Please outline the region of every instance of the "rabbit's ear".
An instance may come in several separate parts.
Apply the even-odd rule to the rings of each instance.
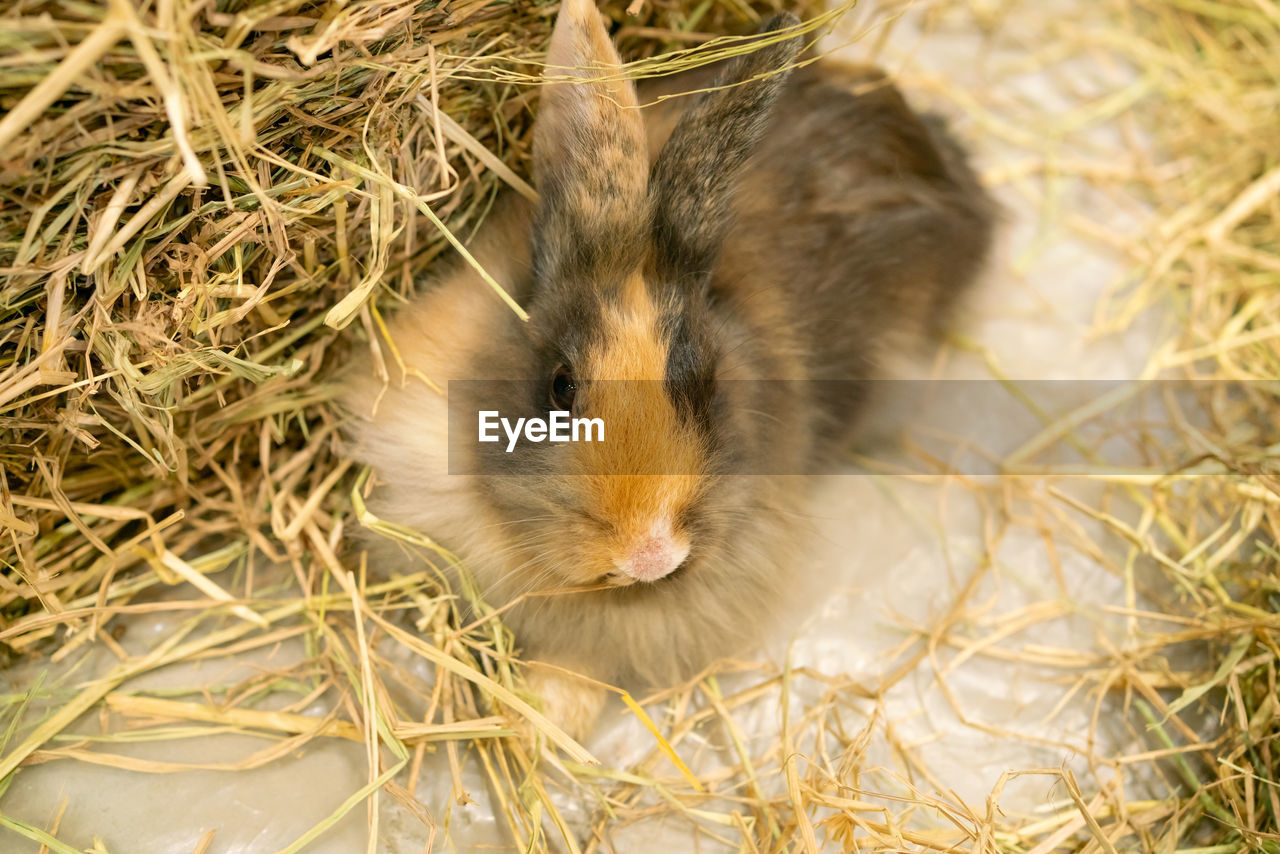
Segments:
[[[791,64],[801,49],[801,37],[779,38],[775,33],[798,25],[800,20],[787,12],[773,16],[761,29],[761,36],[773,40],[749,53],[735,57],[715,79],[711,89],[685,113],[660,152],[651,174],[650,193],[654,219],[653,236],[659,273],[679,277],[709,273],[719,251],[727,223],[727,211],[737,177],[766,131],[773,107],[784,88]]]
[[[562,0],[549,48],[533,142],[534,170],[540,196],[534,235],[534,276],[539,281],[593,274],[625,253],[633,270],[642,252],[648,225],[647,208],[648,154],[643,124],[633,84],[623,76],[620,60],[592,0]]]

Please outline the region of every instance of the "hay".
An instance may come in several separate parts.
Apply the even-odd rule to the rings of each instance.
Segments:
[[[439,820],[413,798],[426,752],[443,749],[460,799],[464,761],[480,767],[498,815],[518,850],[600,850],[627,824],[666,815],[698,836],[750,851],[816,850],[823,838],[863,850],[1280,850],[1277,662],[1280,477],[1276,377],[1280,375],[1280,161],[1280,12],[1265,0],[1113,0],[1113,28],[1055,29],[1064,49],[1101,40],[1145,70],[1143,87],[1095,103],[1091,120],[1133,109],[1157,142],[1158,164],[1137,153],[1132,168],[1054,162],[1051,167],[1144,187],[1160,223],[1141,243],[1119,245],[1139,275],[1099,304],[1098,334],[1124,329],[1153,304],[1176,307],[1181,335],[1152,361],[1149,374],[1247,381],[1271,425],[1242,420],[1221,400],[1186,440],[1200,450],[1199,469],[1143,479],[1094,471],[1098,492],[1086,501],[1050,479],[1008,478],[996,487],[962,481],[991,510],[987,555],[1014,526],[1036,527],[1050,552],[1070,546],[1113,566],[1135,592],[1145,565],[1162,581],[1148,597],[1167,613],[1142,611],[1137,594],[1113,611],[1133,626],[1133,645],[1102,655],[1003,644],[1020,627],[1055,614],[1044,607],[983,622],[973,596],[991,563],[982,563],[934,625],[909,627],[891,675],[876,687],[805,669],[727,665],[645,702],[661,733],[649,755],[628,768],[604,767],[530,707],[499,613],[460,626],[466,588],[450,592],[438,568],[450,557],[433,541],[371,517],[360,499],[367,480],[340,457],[330,375],[352,346],[374,346],[383,317],[453,240],[471,235],[503,187],[528,194],[528,127],[553,4],[413,3],[119,3],[9,2],[0,20],[0,426],[0,639],[12,664],[71,662],[104,649],[115,661],[95,680],[38,680],[3,700],[0,788],[35,762],[89,762],[147,774],[210,767],[140,759],[103,749],[104,745],[253,732],[269,745],[220,769],[256,768],[322,739],[357,741],[367,749],[368,783],[284,851],[302,850],[353,810],[367,811],[375,851],[381,799],[394,798],[436,835]],[[1130,756],[1091,756],[1088,780],[1063,767],[1012,770],[982,806],[950,796],[874,708],[915,663],[947,653],[1037,662],[1069,681],[1064,699],[1122,697],[1120,713],[1147,748]],[[707,58],[683,53],[655,64],[649,57],[751,27],[765,7],[731,0],[641,5],[639,18],[611,5],[624,53],[651,75]],[[156,697],[133,691],[130,680],[170,665],[266,649],[298,637],[308,644],[305,662],[204,696]],[[341,546],[352,525],[372,526],[423,555],[421,573],[377,581]],[[1057,808],[1034,821],[999,812],[1000,792],[1022,774],[1059,782]],[[940,83],[939,94],[971,112],[984,130],[1036,146],[1035,134],[999,120],[995,106]],[[114,634],[122,617],[160,613],[174,617],[170,633],[140,649]],[[1143,765],[1169,784],[1161,797],[1132,800],[1111,773]],[[761,706],[781,706],[785,722],[772,743],[746,738],[740,720]],[[57,830],[0,814],[7,831],[64,852]],[[509,735],[512,708],[553,746],[536,756]],[[891,744],[894,767],[863,767],[860,759],[873,735]],[[975,5],[974,23],[995,28],[1015,4]],[[562,813],[563,793],[595,806],[586,828]],[[96,740],[70,729],[87,712],[111,714]],[[1203,666],[1178,671],[1169,656],[1191,644],[1206,655]],[[436,665],[434,684],[414,685],[404,657]],[[319,697],[331,699],[326,719],[299,714]],[[281,708],[260,705],[272,691],[290,698]],[[1119,535],[1120,549],[1080,521]],[[1049,425],[1046,446],[1072,437]],[[698,769],[696,785],[670,758]],[[724,737],[719,753],[699,733]],[[1032,522],[1010,507],[1035,505]]]

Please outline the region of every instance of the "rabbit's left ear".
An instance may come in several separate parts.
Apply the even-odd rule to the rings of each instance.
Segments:
[[[623,76],[621,62],[592,0],[562,0],[549,48],[533,142],[534,172],[541,200],[534,224],[534,279],[543,282],[593,273],[614,259],[620,253],[633,252],[643,244],[647,228],[648,155],[643,123],[632,83]]]
[[[711,91],[703,95],[680,119],[653,166],[650,188],[653,217],[653,236],[659,272],[675,278],[693,277],[699,281],[711,270],[727,227],[728,210],[736,180],[766,132],[777,100],[783,92],[793,63],[802,48],[801,36],[784,34],[801,23],[793,14],[781,13],[769,20],[759,33],[764,44],[731,60],[716,78]]]

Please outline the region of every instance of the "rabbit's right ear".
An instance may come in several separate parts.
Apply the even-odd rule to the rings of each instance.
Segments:
[[[653,234],[658,269],[663,275],[680,278],[692,275],[699,278],[711,270],[727,227],[726,216],[736,178],[764,135],[775,104],[789,77],[789,67],[802,49],[801,36],[779,37],[779,31],[800,25],[797,17],[785,12],[770,19],[761,30],[761,37],[772,41],[744,55],[736,56],[716,78],[711,90],[685,113],[659,154],[651,173],[650,192],[654,219]]]
[[[533,275],[540,282],[598,276],[608,271],[639,265],[647,231],[648,147],[634,87],[627,77],[593,0],[562,0],[549,47],[533,141],[534,170],[540,201],[535,219]]]

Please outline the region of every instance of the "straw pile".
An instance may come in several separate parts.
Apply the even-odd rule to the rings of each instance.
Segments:
[[[1153,361],[1150,374],[1251,380],[1252,405],[1277,416],[1268,423],[1236,420],[1229,401],[1212,399],[1211,419],[1186,438],[1200,453],[1172,476],[1095,475],[1104,488],[1097,504],[1072,507],[1122,538],[1124,550],[1107,552],[1057,511],[1058,533],[1129,579],[1148,569],[1162,580],[1150,597],[1171,615],[1126,614],[1144,629],[1129,648],[1064,664],[1080,698],[1122,694],[1124,714],[1149,749],[1136,757],[1092,757],[1093,779],[1079,781],[1060,767],[1027,771],[1061,780],[1062,809],[1034,824],[1012,821],[998,811],[999,790],[980,809],[941,794],[903,746],[905,775],[864,777],[857,758],[878,724],[847,717],[850,698],[874,701],[876,690],[820,674],[762,671],[753,688],[726,695],[713,673],[646,703],[668,717],[652,755],[632,768],[603,768],[531,709],[499,618],[462,626],[437,568],[447,557],[430,538],[371,519],[360,498],[363,480],[340,456],[329,375],[350,347],[364,346],[431,261],[478,226],[499,190],[528,193],[528,132],[554,3],[452,2],[99,3],[7,1],[0,17],[0,495],[0,642],[9,661],[69,661],[95,647],[115,651],[118,661],[97,682],[44,685],[4,698],[0,787],[31,762],[94,762],[141,773],[181,769],[53,740],[89,710],[109,710],[120,729],[174,721],[260,734],[271,746],[223,768],[254,768],[323,738],[355,739],[368,749],[369,784],[286,850],[301,850],[367,799],[373,851],[381,799],[394,798],[434,830],[434,818],[413,799],[413,780],[427,750],[445,750],[460,793],[460,763],[477,761],[517,849],[597,850],[619,824],[664,813],[747,851],[814,850],[822,836],[864,849],[1280,850],[1280,705],[1277,700],[1280,507],[1280,201],[1280,8],[1266,0],[1115,0],[1114,48],[1148,71],[1138,107],[1161,159],[1130,178],[1147,186],[1162,224],[1140,244],[1124,246],[1140,278],[1099,306],[1099,331],[1122,329],[1151,304],[1176,306],[1182,335]],[[638,17],[611,4],[624,56],[640,59],[751,27],[771,2],[637,2]],[[299,669],[208,697],[162,698],[131,693],[128,680],[170,664],[258,649],[301,636],[310,653]],[[371,524],[424,555],[420,574],[369,581],[359,557],[342,552],[347,529]],[[748,745],[734,719],[747,707],[788,697],[802,681],[815,698],[771,746]],[[669,760],[695,730],[721,733],[731,756],[693,780]],[[143,650],[127,649],[114,630],[129,613],[181,615],[177,630]],[[435,664],[439,677],[410,704],[389,647]],[[1160,796],[1131,802],[1110,772],[1147,765],[1168,784]],[[968,604],[963,595],[927,637],[928,648],[1000,642],[956,635]],[[509,733],[506,710],[524,713],[558,750],[535,758]],[[570,827],[552,794],[562,788],[597,806],[588,827]],[[56,831],[0,814],[0,826],[63,852]],[[1192,644],[1206,655],[1201,668],[1173,669],[1169,651]],[[330,697],[331,716],[316,720],[295,710]],[[290,704],[267,708],[256,701],[274,683]],[[640,68],[648,74],[691,61],[684,55]],[[1026,487],[1024,500],[1062,494]]]

